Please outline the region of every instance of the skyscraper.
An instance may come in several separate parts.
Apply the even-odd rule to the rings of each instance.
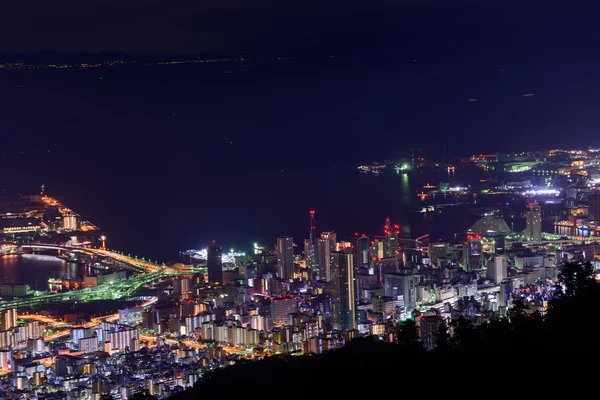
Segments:
[[[466,270],[471,271],[479,269],[482,267],[483,256],[482,243],[482,239],[480,235],[469,235],[466,250]]]
[[[507,264],[505,260],[503,260],[502,256],[495,256],[492,262],[488,263],[486,275],[487,278],[492,280],[498,285],[505,279],[507,278]]]
[[[541,208],[536,201],[527,204],[526,217],[526,224],[525,235],[529,241],[538,241],[542,239]]]
[[[386,239],[385,253],[385,257],[391,257],[398,253],[399,226],[397,225],[392,226],[389,218],[387,218],[384,230]]]
[[[310,214],[310,224],[309,239],[305,241],[305,246],[306,262],[308,267],[313,270],[318,269],[319,265],[318,258],[318,239],[316,234],[315,217],[315,211],[311,209]]]
[[[406,312],[410,313],[416,308],[416,287],[419,279],[414,274],[412,268],[401,268],[398,273],[384,274],[384,290],[385,295],[395,298],[402,296],[405,306]]]
[[[318,249],[319,265],[319,278],[327,281],[331,281],[330,272],[331,254],[335,251],[336,243],[336,232],[323,232],[319,241]]]
[[[353,254],[349,252],[333,252],[331,259],[332,305],[332,324],[334,330],[342,330],[346,331],[356,329],[357,312],[355,286],[354,269]]]
[[[216,246],[213,241],[213,246],[208,247],[207,252],[207,259],[208,279],[210,283],[217,284],[222,284],[223,280],[222,261],[222,249],[220,246]]]
[[[16,309],[9,309],[4,311],[0,312],[0,330],[5,331],[6,331],[16,326],[17,326],[17,313]]]
[[[371,248],[370,240],[368,236],[362,235],[364,236],[359,237],[356,244],[355,255],[356,259],[355,260],[355,265],[357,268],[362,267],[370,268],[370,246]]]
[[[449,244],[445,242],[438,242],[434,243],[429,243],[429,257],[432,265],[436,267],[443,266],[445,265],[439,265],[438,260],[441,262],[446,261],[450,252],[449,249]]]
[[[278,277],[284,280],[288,280],[293,279],[293,238],[288,236],[277,238],[277,251],[278,271]]]

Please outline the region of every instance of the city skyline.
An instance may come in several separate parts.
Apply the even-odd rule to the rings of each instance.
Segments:
[[[284,400],[379,397],[390,392],[373,384],[384,382],[413,396],[464,397],[464,392],[488,394],[502,384],[516,397],[544,397],[566,388],[575,395],[586,386],[564,378],[588,376],[596,353],[600,278],[600,102],[594,90],[600,80],[598,4],[507,1],[502,2],[422,0],[286,1],[61,1],[34,0],[5,4],[0,32],[0,117],[2,124],[0,196],[0,400],[154,400],[231,399],[246,395],[277,396]]]

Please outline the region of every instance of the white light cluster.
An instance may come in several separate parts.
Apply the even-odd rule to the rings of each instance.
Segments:
[[[549,195],[558,196],[560,193],[560,191],[556,189],[538,189],[536,190],[529,190],[522,192],[523,195],[528,196],[545,195]]]

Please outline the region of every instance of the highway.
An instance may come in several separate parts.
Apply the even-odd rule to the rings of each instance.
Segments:
[[[30,248],[43,249],[53,249],[69,251],[79,251],[102,256],[112,259],[138,273],[128,279],[79,290],[60,293],[49,293],[5,301],[0,303],[0,310],[37,306],[43,304],[56,302],[77,301],[87,302],[88,301],[117,299],[132,296],[141,286],[162,278],[178,274],[176,270],[172,268],[116,253],[108,250],[50,245],[26,245]]]

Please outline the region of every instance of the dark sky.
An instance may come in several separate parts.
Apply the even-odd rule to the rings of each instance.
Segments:
[[[342,48],[368,47],[377,44],[388,46],[413,40],[435,40],[471,38],[512,39],[539,45],[555,40],[588,41],[595,35],[595,11],[599,6],[583,7],[583,2],[577,2],[577,8],[569,2],[511,1],[373,0],[341,1],[337,0],[103,0],[9,0],[0,5],[0,51],[14,52],[47,50],[149,52],[147,53],[289,50],[329,47]]]

